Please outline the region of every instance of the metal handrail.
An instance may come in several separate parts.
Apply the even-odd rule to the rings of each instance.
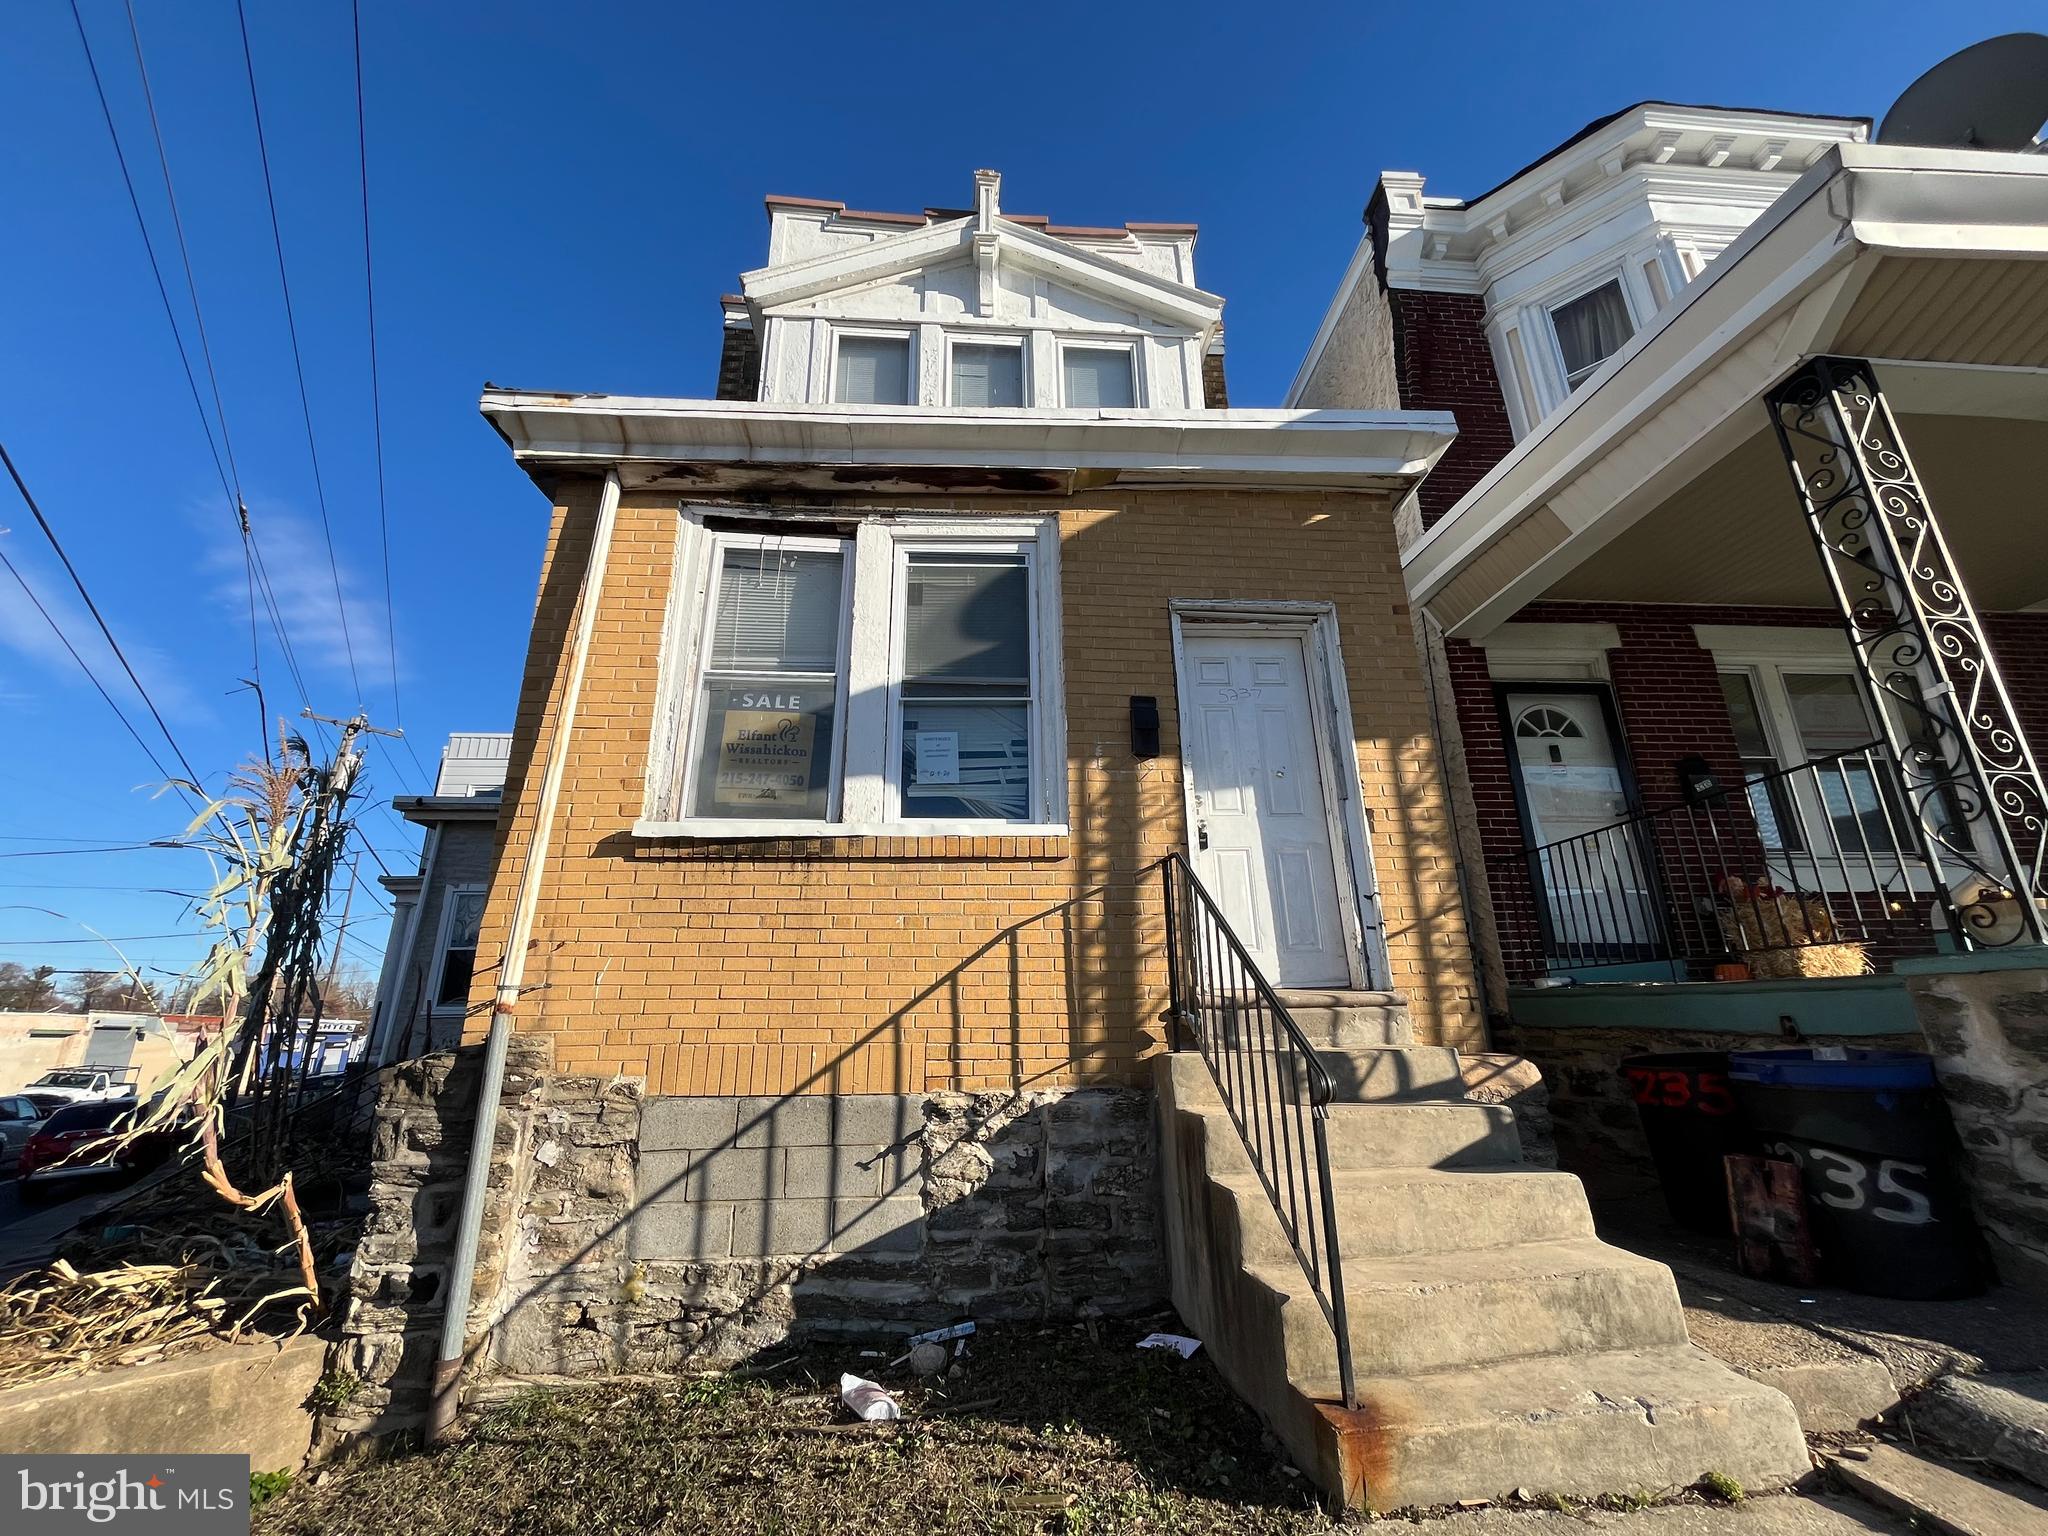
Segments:
[[[1596,966],[1642,960],[1703,960],[1834,943],[1933,939],[1906,915],[1915,897],[1942,898],[1945,886],[1921,849],[1880,744],[1873,742],[1751,777],[1696,799],[1633,813],[1603,827],[1493,857],[1488,867],[1520,866],[1538,902],[1542,965]]]
[[[1343,1281],[1327,1128],[1335,1086],[1328,1070],[1184,856],[1174,852],[1161,861],[1173,1051],[1187,1050],[1190,1036],[1207,1067],[1306,1279],[1335,1337],[1342,1397],[1347,1409],[1358,1407]]]

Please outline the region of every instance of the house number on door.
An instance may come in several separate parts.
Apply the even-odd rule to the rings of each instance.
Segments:
[[[1901,1175],[1924,1184],[1927,1174],[1927,1167],[1890,1159],[1880,1160],[1875,1171],[1876,1200],[1871,1196],[1872,1170],[1862,1159],[1819,1146],[1803,1150],[1781,1142],[1766,1149],[1771,1155],[1788,1159],[1805,1169],[1809,1163],[1821,1174],[1824,1184],[1817,1198],[1838,1210],[1857,1211],[1869,1206],[1871,1215],[1879,1220],[1904,1225],[1927,1225],[1935,1221],[1927,1195],[1900,1182]]]

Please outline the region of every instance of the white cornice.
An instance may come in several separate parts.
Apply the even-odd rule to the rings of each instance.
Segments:
[[[802,405],[566,394],[492,389],[484,393],[479,408],[531,473],[635,468],[642,482],[664,469],[714,465],[740,471],[839,471],[842,491],[857,491],[880,471],[899,470],[898,481],[961,470],[1094,473],[1116,484],[1201,483],[1280,487],[1299,484],[1396,489],[1417,483],[1456,435],[1451,413],[1269,410],[973,410],[835,405]]]

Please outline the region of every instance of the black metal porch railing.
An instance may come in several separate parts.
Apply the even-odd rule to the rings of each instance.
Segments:
[[[1534,929],[1507,943],[1511,966],[1547,972],[1658,960],[1714,962],[1760,952],[1833,944],[1882,945],[1896,952],[1933,948],[1929,911],[1946,894],[1909,819],[1898,778],[1881,743],[1871,743],[1758,776],[1700,800],[1643,812],[1600,828],[1488,861],[1490,870],[1520,869],[1534,898]]]
[[[1329,1072],[1185,858],[1176,852],[1161,861],[1173,1050],[1197,1049],[1207,1065],[1269,1201],[1334,1335],[1342,1398],[1348,1409],[1357,1407],[1328,1144],[1328,1116],[1334,1088]]]

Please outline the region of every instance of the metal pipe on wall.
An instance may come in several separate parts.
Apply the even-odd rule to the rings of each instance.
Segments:
[[[437,1362],[434,1368],[427,1429],[429,1442],[444,1441],[454,1429],[466,1343],[466,1331],[504,1071],[556,809],[598,609],[621,490],[618,471],[607,471],[579,594],[569,672],[551,736],[537,803],[535,823],[521,870],[514,910],[499,968],[480,1086]]]

